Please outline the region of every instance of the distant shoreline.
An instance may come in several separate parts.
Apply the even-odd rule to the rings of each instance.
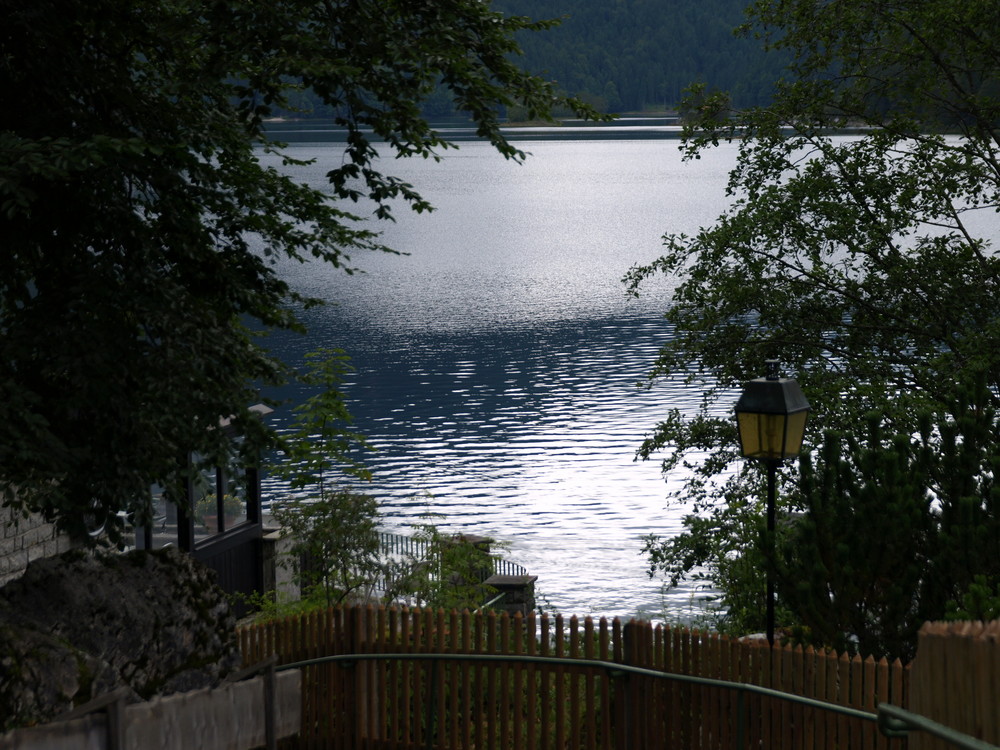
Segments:
[[[553,121],[521,121],[501,123],[500,130],[510,141],[535,140],[621,140],[625,139],[648,140],[652,139],[675,140],[682,138],[683,130],[679,115],[674,111],[654,114],[646,113],[621,114],[613,121],[597,122],[570,118]],[[328,118],[273,118],[265,121],[265,133],[271,140],[289,143],[345,143],[347,130],[332,124]],[[458,143],[484,140],[477,134],[473,124],[462,118],[431,122],[431,127],[449,141]],[[860,126],[828,130],[828,135],[861,135],[871,130]],[[742,137],[737,132],[732,139],[737,140]]]
[[[595,122],[576,119],[559,120],[555,122],[521,121],[501,124],[501,132],[512,140],[586,140],[680,138],[681,128],[676,114],[658,115],[624,115],[610,122]],[[317,142],[345,142],[347,129],[334,126],[326,119],[290,119],[276,118],[265,121],[265,133],[273,140],[290,143]],[[463,142],[484,140],[476,133],[474,125],[463,119],[431,122],[432,127],[449,141]]]

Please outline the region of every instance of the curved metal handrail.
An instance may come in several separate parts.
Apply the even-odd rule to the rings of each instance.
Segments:
[[[925,717],[888,704],[878,704],[878,714],[750,684],[665,672],[616,662],[588,659],[521,655],[426,653],[359,653],[327,656],[295,662],[275,667],[277,671],[338,662],[347,669],[362,661],[390,660],[430,661],[436,663],[446,661],[505,662],[592,668],[606,671],[612,679],[630,675],[637,675],[737,691],[737,732],[736,747],[744,747],[745,729],[745,698],[748,694],[779,699],[853,718],[874,722],[886,737],[902,737],[913,731],[924,731],[948,742],[963,750],[1000,750],[998,747],[935,722]],[[428,706],[427,727],[435,724],[433,697]]]

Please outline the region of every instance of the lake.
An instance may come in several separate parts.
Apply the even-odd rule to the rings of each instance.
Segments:
[[[321,346],[347,349],[356,369],[346,387],[357,428],[378,449],[369,462],[375,478],[366,489],[381,501],[384,530],[406,534],[430,512],[443,530],[492,536],[509,544],[506,556],[538,577],[539,604],[559,613],[685,620],[698,608],[694,589],[661,592],[661,582],[648,578],[641,540],[647,534],[671,535],[680,530],[685,508],[669,507],[664,500],[673,477],[662,477],[658,463],[634,460],[644,437],[671,407],[695,408],[701,391],[670,382],[639,386],[671,330],[662,318],[672,286],[667,278],[650,284],[641,300],[627,299],[621,279],[631,266],[657,257],[664,232],[693,232],[712,221],[726,205],[725,184],[738,147],[724,146],[685,164],[669,128],[621,128],[584,134],[518,131],[516,145],[532,154],[524,164],[509,163],[478,140],[465,141],[441,160],[387,160],[381,168],[412,183],[437,209],[429,215],[398,210],[396,223],[383,226],[385,243],[409,255],[374,255],[352,259],[365,272],[349,276],[332,268],[286,263],[280,270],[295,288],[331,303],[303,314],[310,333],[306,339],[280,338],[275,345],[286,360],[300,363],[303,353]],[[296,170],[300,180],[324,185],[324,173],[340,158],[343,147],[322,134],[284,125],[294,156],[317,158],[317,165]],[[279,484],[266,482],[265,500],[285,492]]]

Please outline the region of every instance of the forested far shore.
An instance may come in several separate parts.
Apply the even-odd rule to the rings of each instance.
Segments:
[[[709,89],[727,91],[735,108],[767,105],[787,58],[779,53],[766,53],[759,40],[733,33],[743,21],[747,0],[703,0],[699,3],[651,0],[494,0],[491,8],[509,16],[526,16],[536,20],[561,19],[556,27],[543,31],[523,31],[516,36],[525,54],[516,61],[528,71],[555,82],[562,93],[582,99],[600,111],[610,113],[675,111],[689,85],[703,82]],[[304,89],[290,98],[304,117],[330,117],[336,113]],[[455,114],[454,104],[443,88],[422,104],[424,116],[440,119]],[[521,113],[511,112],[510,116],[516,120]]]
[[[685,89],[695,82],[729,92],[736,107],[762,105],[770,102],[774,83],[780,76],[787,58],[777,53],[765,53],[759,40],[737,36],[733,31],[744,22],[748,0],[704,0],[696,3],[666,0],[494,0],[493,8],[506,14],[528,16],[538,20],[556,18],[563,19],[557,27],[541,33],[522,33],[517,37],[525,52],[522,63],[527,70],[557,82],[567,94],[582,98],[605,112],[628,112],[672,109],[681,101]]]

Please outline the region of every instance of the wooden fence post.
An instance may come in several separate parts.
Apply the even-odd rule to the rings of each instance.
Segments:
[[[905,708],[958,731],[995,745],[1000,744],[1000,729],[996,714],[996,676],[1000,663],[1000,621],[986,622],[927,622],[919,631],[917,653],[912,663],[910,679],[910,705]],[[909,740],[909,750],[931,750],[948,747],[947,743],[914,731]]]
[[[637,678],[635,675],[626,675],[620,679],[624,688],[621,692],[622,704],[619,715],[621,723],[620,733],[621,741],[617,746],[624,747],[635,747],[635,708],[634,701],[638,693],[638,688],[635,683]],[[636,626],[635,621],[628,621],[622,631],[622,663],[635,666],[637,641]]]
[[[354,687],[348,699],[349,714],[347,718],[349,724],[348,731],[349,747],[362,748],[363,729],[366,725],[366,714],[365,710],[368,682],[366,678],[367,663],[355,663],[352,668],[354,679]],[[362,653],[364,648],[363,637],[365,622],[365,610],[361,607],[354,607],[351,611],[351,616],[345,619],[345,623],[348,627],[346,641],[349,645],[350,653]]]
[[[627,700],[627,682],[629,678],[623,673],[615,673],[613,677],[613,683],[612,687],[614,711],[612,722],[615,748],[623,748],[628,747],[627,739],[624,731]],[[625,663],[623,644],[622,625],[620,619],[616,617],[612,620],[611,637],[612,660],[617,663]]]

